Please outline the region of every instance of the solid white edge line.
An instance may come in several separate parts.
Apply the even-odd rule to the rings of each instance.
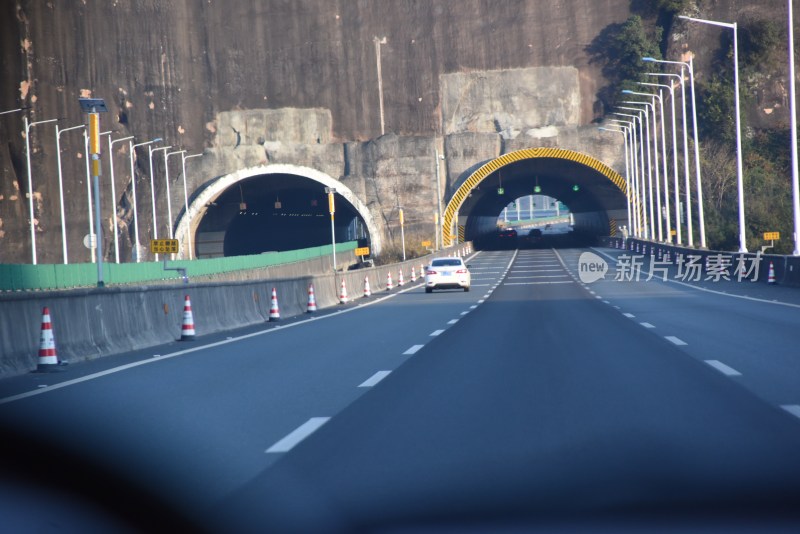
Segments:
[[[424,347],[424,345],[414,345],[408,349],[404,352],[403,351],[403,355],[412,355],[419,351],[420,349]]]
[[[704,360],[706,363],[727,376],[741,376],[740,372],[723,363],[718,360]]]
[[[383,370],[377,372],[368,379],[359,385],[358,387],[372,387],[378,383],[392,372],[389,370]]]
[[[747,296],[721,292],[706,288],[696,286],[683,282],[677,280],[667,279],[666,282],[678,284],[696,290],[715,294],[723,296],[753,301],[770,304],[796,308],[800,308],[800,305],[796,304],[772,300],[768,300]],[[600,250],[593,247],[589,247],[593,250],[608,257],[609,259],[616,260],[616,258]],[[663,281],[661,278],[654,278],[654,280]]]
[[[278,453],[289,452],[295,446],[310,435],[328,421],[331,417],[312,417],[299,427],[267,449],[264,453]]]

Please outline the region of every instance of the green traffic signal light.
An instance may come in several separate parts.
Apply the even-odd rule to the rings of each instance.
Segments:
[[[576,184],[572,186],[572,190],[576,192],[580,190],[579,186]]]
[[[537,184],[534,188],[534,193],[540,193],[541,191],[541,187],[538,185]]]

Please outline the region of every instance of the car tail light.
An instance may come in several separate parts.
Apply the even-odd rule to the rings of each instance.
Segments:
[[[460,269],[455,272],[458,274],[465,274],[467,273],[467,269]]]
[[[428,275],[433,275],[437,274],[437,272],[433,270],[427,270],[426,273]]]

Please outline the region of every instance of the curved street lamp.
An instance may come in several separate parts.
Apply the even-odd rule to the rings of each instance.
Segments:
[[[658,149],[658,140],[657,117],[655,103],[656,94],[650,93],[646,93],[627,90],[622,90],[623,94],[628,94],[638,96],[648,97],[652,100],[648,103],[652,114],[653,140],[653,144],[655,179],[656,190],[655,195],[656,206],[655,219],[657,223],[658,241],[663,243],[662,205],[661,201],[660,180]]]
[[[641,117],[643,111],[638,109],[628,108],[638,112],[636,115],[628,113],[614,112],[612,114],[626,117],[634,119],[634,124],[638,123],[638,134],[634,131],[634,138],[638,139],[639,153],[634,152],[636,160],[638,160],[638,168],[636,173],[635,189],[637,201],[637,205],[635,208],[637,215],[639,231],[638,237],[646,236],[648,233],[648,219],[647,212],[644,208],[646,204],[645,191],[643,186],[644,182],[645,169],[644,164],[644,142],[643,121]]]
[[[628,142],[628,128],[620,125],[618,128],[613,128],[599,127],[598,130],[612,132],[621,133],[623,136],[624,152],[625,156],[626,184],[626,194],[628,221],[628,229],[630,229],[632,220],[631,214],[630,185],[629,155]]]
[[[27,117],[23,117],[25,133],[27,172],[27,180],[30,218],[30,228],[32,255],[32,264],[37,265],[37,259],[36,240],[34,222],[35,217],[33,200],[34,194],[32,183],[31,163],[30,152],[30,129],[34,126],[45,123],[56,122],[59,118],[32,122],[29,122]]]
[[[85,125],[82,124],[77,126],[62,129],[61,130],[57,123],[55,127],[56,137],[57,161],[59,190],[60,208],[60,214],[62,238],[62,255],[64,264],[68,264],[68,253],[66,233],[65,212],[64,203],[63,180],[61,158],[60,135],[67,131],[80,129],[84,129]]]
[[[147,146],[163,140],[160,138],[155,138],[155,139],[145,142],[134,144],[132,139],[129,143],[130,154],[129,152],[131,181],[133,205],[134,231],[134,240],[135,262],[139,264],[141,255],[138,219],[137,198],[135,173],[134,164],[135,148],[142,146]]]
[[[685,103],[685,96],[683,82],[683,76],[684,68],[688,69],[690,81],[690,85],[692,101],[692,109],[695,165],[698,208],[698,219],[700,238],[700,244],[701,248],[706,248],[706,243],[703,200],[700,159],[699,152],[698,127],[696,111],[697,110],[695,94],[695,88],[693,70],[693,62],[692,58],[687,62],[660,60],[654,58],[646,57],[641,59],[646,62],[681,65],[681,80],[682,94]],[[693,239],[690,203],[687,207],[687,227],[689,246],[693,246]],[[687,180],[687,205],[689,202],[689,185]],[[688,177],[688,159],[686,165]],[[743,216],[743,210],[740,210],[740,215]]]
[[[134,136],[129,136],[112,141],[110,135],[108,139],[111,188],[111,193],[112,221],[114,233],[115,263],[120,263],[119,258],[118,228],[116,208],[117,204],[115,183],[113,150],[113,144],[120,142],[133,140]]]
[[[745,226],[742,153],[741,142],[741,122],[738,67],[738,32],[736,23],[727,23],[684,16],[678,16],[684,20],[733,29],[734,65],[734,90],[736,117],[737,175],[739,222],[739,253],[747,253]],[[692,59],[689,60],[689,68],[692,84],[692,96],[694,108],[694,89]],[[699,161],[698,163],[698,188],[699,186]],[[695,136],[697,127],[695,116]],[[704,240],[703,233],[700,240]],[[704,242],[700,245],[705,247]],[[697,143],[695,149],[697,152]]]
[[[645,119],[644,138],[644,142],[647,148],[647,183],[644,182],[644,172],[642,178],[642,190],[647,193],[644,200],[646,209],[649,206],[649,230],[647,233],[650,239],[655,240],[655,228],[653,198],[652,159],[652,144],[650,138],[650,122],[649,115],[646,108],[647,103],[630,101],[623,101],[628,104],[645,106],[645,108],[619,107],[619,109],[625,109],[631,111],[637,111],[643,114]]]

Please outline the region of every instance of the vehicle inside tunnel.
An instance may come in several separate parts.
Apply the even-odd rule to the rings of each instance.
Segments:
[[[624,180],[609,169],[607,174],[583,162],[560,157],[512,157],[510,162],[491,170],[491,161],[469,176],[454,195],[448,209],[457,209],[453,221],[457,221],[459,235],[465,240],[474,242],[478,246],[488,246],[495,241],[498,230],[498,218],[514,199],[531,195],[542,195],[554,199],[567,208],[572,215],[573,234],[590,240],[599,236],[614,234],[622,226],[627,225],[627,201],[623,190]],[[458,207],[459,194],[463,200]],[[608,174],[617,179],[617,183],[610,178]]]
[[[306,177],[288,174],[269,174],[249,177],[231,185],[205,206],[206,210],[198,225],[195,239],[198,258],[245,255],[300,249],[330,244],[332,240],[328,198],[323,184]],[[358,241],[365,245],[369,238],[364,221],[353,206],[340,195],[335,195],[334,231],[336,242]]]

